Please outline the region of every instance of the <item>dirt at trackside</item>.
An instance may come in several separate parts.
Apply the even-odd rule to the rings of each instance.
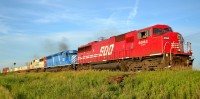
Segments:
[[[123,74],[123,75],[109,76],[107,77],[108,81],[109,84],[114,83],[120,84],[122,82],[124,82],[122,81],[126,78],[124,77],[135,76],[135,74]]]

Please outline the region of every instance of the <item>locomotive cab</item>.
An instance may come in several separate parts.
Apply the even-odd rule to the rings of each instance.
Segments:
[[[162,47],[163,60],[166,64],[164,65],[174,66],[172,65],[186,66],[191,67],[193,60],[192,58],[191,60],[192,52],[191,47],[191,43],[189,42],[188,41],[186,46],[185,46],[183,37],[180,33],[176,32],[173,31],[170,26],[164,25],[154,25],[156,26],[152,27],[153,34],[153,38],[158,38],[158,37],[162,40],[160,40]]]
[[[153,28],[153,37],[161,37],[163,46],[163,53],[167,53],[165,52],[169,53],[170,51],[170,50],[174,53],[179,54],[177,53],[182,54],[188,54],[192,55],[191,44],[192,43],[187,42],[187,51],[184,50],[184,41],[183,37],[180,33],[176,32],[172,32],[174,31],[171,29],[172,28],[166,25],[158,25],[154,27]]]

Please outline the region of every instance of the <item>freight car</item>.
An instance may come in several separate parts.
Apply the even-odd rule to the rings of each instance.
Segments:
[[[41,57],[43,58],[36,59],[31,61],[27,68],[30,69],[44,68],[46,64],[46,57]]]
[[[167,25],[158,25],[160,24],[156,25],[139,30],[131,31],[127,33],[116,36],[113,36],[108,39],[107,39],[100,41],[94,41],[87,44],[78,48],[78,59],[79,67],[81,67],[81,69],[87,69],[91,68],[98,69],[118,69],[127,71],[127,70],[131,71],[146,70],[152,70],[168,68],[191,68],[192,66],[193,59],[190,57],[192,56],[191,43],[187,42],[187,51],[184,50],[184,40],[181,34],[177,32],[173,32],[173,30]]]
[[[6,67],[2,69],[2,72],[5,73],[10,72],[8,67]]]
[[[25,71],[29,69],[29,67],[27,66],[22,66],[18,67],[12,68],[12,71],[16,72]]]

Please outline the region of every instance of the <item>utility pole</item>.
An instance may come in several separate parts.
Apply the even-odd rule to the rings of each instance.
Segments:
[[[14,61],[13,66],[13,72],[16,64]]]

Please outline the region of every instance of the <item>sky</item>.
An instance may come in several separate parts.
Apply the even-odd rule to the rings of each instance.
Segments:
[[[200,43],[199,45],[200,39],[200,9],[200,0],[130,0],[62,0],[0,0],[0,68],[7,67],[13,67],[13,63],[15,62],[17,66],[21,66],[26,65],[26,62],[30,61],[39,57],[45,56],[54,53],[58,52],[61,48],[73,49],[77,50],[77,47],[85,44],[94,40],[96,40],[100,37],[109,37],[114,35],[118,35],[130,31],[140,29],[157,24],[166,24],[172,27],[174,31],[178,32],[182,34],[186,42],[189,41],[192,43],[193,53],[193,58],[195,58],[194,65],[194,69],[200,69]]]

